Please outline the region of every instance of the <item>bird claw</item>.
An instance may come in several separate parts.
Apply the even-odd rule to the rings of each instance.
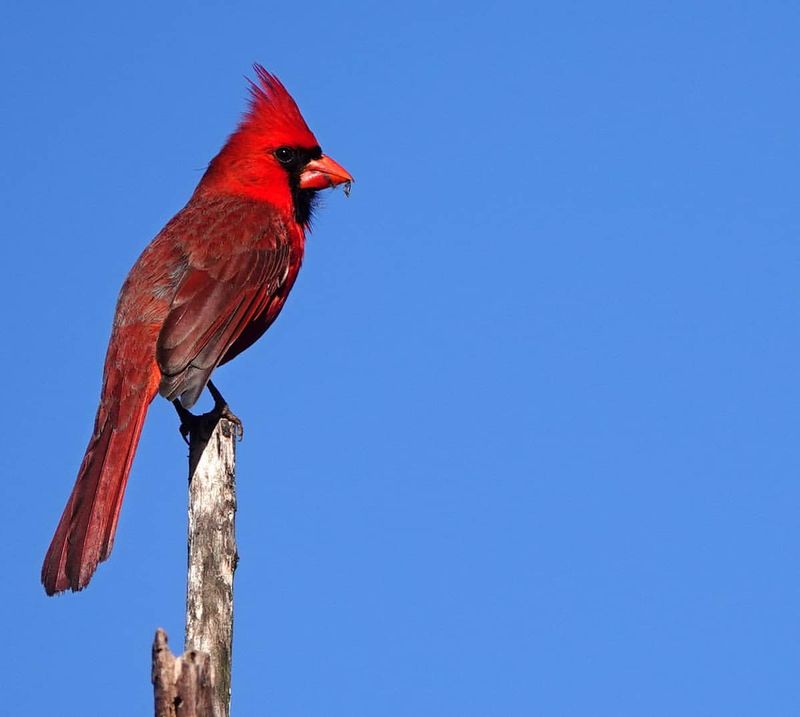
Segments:
[[[243,440],[244,430],[242,421],[232,412],[226,403],[219,412],[219,418],[227,420],[231,424],[234,437],[239,441]]]
[[[173,403],[180,419],[179,431],[185,443],[190,446],[190,435],[194,429],[198,427],[200,417],[193,414],[182,405],[178,399],[174,399]]]
[[[210,380],[207,385],[215,403],[214,408],[207,413],[196,415],[192,413],[182,405],[177,398],[173,402],[181,422],[178,430],[186,444],[191,446],[191,438],[193,434],[203,436],[206,441],[216,425],[222,418],[231,424],[234,437],[241,442],[244,434],[243,423],[231,410],[219,391]]]
[[[235,437],[241,441],[243,437],[244,431],[242,422],[231,410],[227,402],[213,383],[209,380],[207,386],[214,399],[215,403],[212,413],[216,413],[219,418],[224,418],[232,424]]]

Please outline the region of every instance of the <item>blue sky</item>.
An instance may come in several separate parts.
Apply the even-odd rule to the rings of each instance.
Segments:
[[[161,399],[152,406],[131,477],[113,554],[84,593],[48,600],[38,584],[39,566],[89,438],[116,293],[138,253],[184,202],[243,110],[250,64],[258,60],[284,80],[325,149],[356,176],[353,195],[328,195],[308,244],[305,267],[282,316],[266,338],[217,374],[218,383],[247,428],[240,450],[234,682],[234,714],[295,716],[796,715],[800,709],[798,380],[798,52],[800,9],[789,2],[729,3],[305,3],[302,10],[252,3],[10,4],[0,28],[2,150],[4,393],[0,536],[4,547],[4,705],[9,715],[142,715],[151,710],[149,649],[156,626],[167,628],[174,650],[181,648],[185,571],[185,454],[172,408]]]

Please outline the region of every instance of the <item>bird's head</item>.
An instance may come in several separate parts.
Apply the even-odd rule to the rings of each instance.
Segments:
[[[331,158],[323,154],[318,142],[304,120],[296,103],[280,81],[261,66],[255,64],[256,81],[250,81],[250,105],[238,127],[211,163],[198,188],[198,192],[237,194],[268,202],[294,214],[295,219],[304,226],[309,223],[317,191],[343,184],[347,194],[353,180],[350,174]]]

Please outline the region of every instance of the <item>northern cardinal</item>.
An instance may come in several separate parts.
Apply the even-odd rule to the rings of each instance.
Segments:
[[[45,558],[40,577],[47,594],[85,588],[99,563],[109,556],[131,465],[148,408],[157,393],[188,409],[195,403],[216,367],[232,359],[259,338],[278,316],[296,279],[304,254],[304,240],[318,191],[343,184],[348,192],[352,176],[322,151],[291,96],[276,77],[255,64],[256,82],[250,82],[250,105],[241,122],[209,166],[187,205],[168,222],[135,263],[121,288],[105,363],[101,395],[93,432],[72,491]]]

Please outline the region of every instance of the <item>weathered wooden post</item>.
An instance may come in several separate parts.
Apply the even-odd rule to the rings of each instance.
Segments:
[[[233,578],[238,558],[235,539],[235,443],[241,432],[241,426],[213,412],[199,417],[189,425],[189,458],[188,565],[185,644],[183,656],[176,658],[170,653],[164,631],[157,631],[153,647],[153,677],[156,717],[229,717],[233,623]]]

